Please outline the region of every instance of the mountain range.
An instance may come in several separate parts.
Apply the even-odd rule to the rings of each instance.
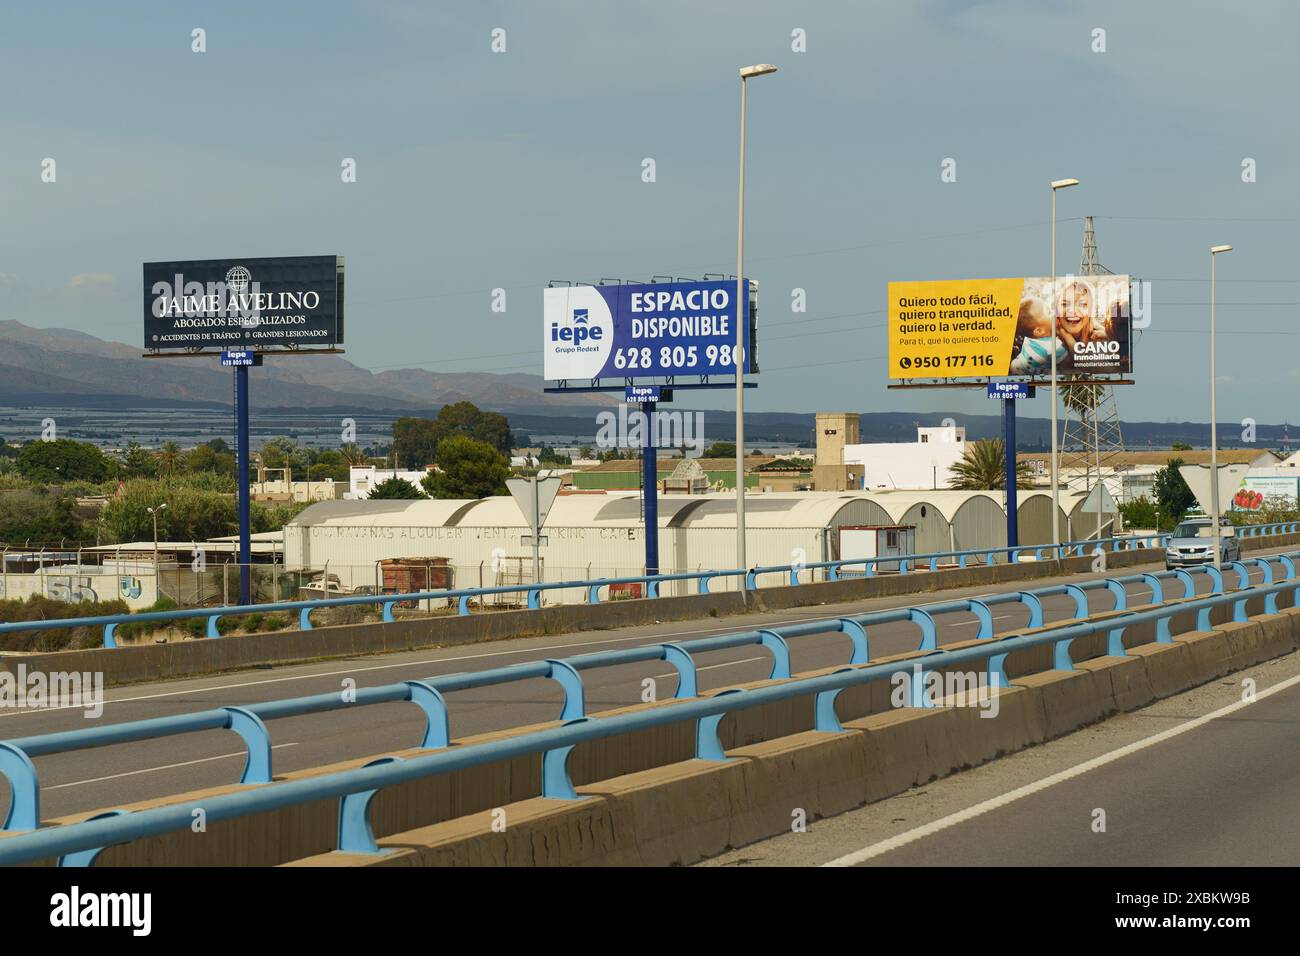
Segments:
[[[250,377],[250,403],[259,410],[350,411],[397,415],[426,414],[445,404],[462,401],[507,414],[512,424],[534,434],[594,437],[594,409],[607,408],[622,397],[616,394],[545,394],[541,377],[522,373],[438,372],[412,368],[371,372],[336,354],[276,357]],[[140,347],[104,340],[80,331],[56,328],[38,329],[9,319],[0,323],[0,405],[27,407],[134,408],[163,407],[230,408],[233,376],[213,357],[142,358]],[[861,414],[862,442],[914,441],[916,425],[936,425],[946,418],[966,427],[971,440],[1001,435],[1001,421],[998,413],[880,411]],[[810,445],[815,442],[815,417],[809,412],[746,412],[748,444],[764,441]],[[1209,442],[1209,424],[1197,422],[1124,422],[1122,428],[1127,448],[1168,448],[1177,441],[1204,448]],[[1026,408],[1019,414],[1018,445],[1021,450],[1046,449],[1051,437],[1047,419],[1028,417]],[[734,416],[727,412],[705,411],[707,440],[730,440],[734,435]],[[1254,440],[1258,447],[1288,448],[1287,427],[1260,423]],[[1223,447],[1237,446],[1240,424],[1221,423],[1219,439]],[[673,409],[693,411],[681,401]]]
[[[13,320],[0,321],[0,405],[119,407],[206,405],[230,406],[233,375],[213,357],[144,358],[139,347],[103,340],[73,329],[37,329]],[[434,372],[415,368],[375,372],[359,367],[336,353],[310,356],[287,355],[267,362],[250,380],[250,404],[256,408],[349,409],[360,411],[424,411],[461,400],[501,411],[552,409],[575,413],[611,403],[609,398],[598,395],[548,395],[542,392],[543,380],[536,375],[465,372]]]

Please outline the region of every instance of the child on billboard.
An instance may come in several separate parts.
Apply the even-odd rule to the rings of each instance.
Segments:
[[[1016,375],[1035,376],[1045,374],[1050,370],[1052,348],[1056,348],[1058,365],[1064,361],[1067,354],[1065,345],[1052,333],[1052,325],[1046,304],[1039,298],[1025,298],[1020,305],[1017,326],[1017,332],[1009,374]]]
[[[1054,347],[1058,371],[1111,373],[1123,371],[1127,363],[1121,343],[1115,339],[1116,319],[1126,317],[1128,277],[1106,276],[1091,280],[1074,277],[1056,281],[1059,295],[1053,295],[1051,278],[1026,278],[1018,319],[1009,375],[1043,376],[1050,371],[1052,351]],[[1056,301],[1056,323],[1053,331],[1049,302]]]

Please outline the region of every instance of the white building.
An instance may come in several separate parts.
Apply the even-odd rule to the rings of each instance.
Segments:
[[[532,549],[521,540],[529,533],[517,504],[506,496],[476,500],[348,501],[325,502],[309,506],[284,528],[285,569],[290,572],[326,573],[345,590],[379,586],[379,561],[396,558],[448,558],[455,588],[488,587],[533,582]],[[1005,513],[1000,492],[941,490],[937,492],[778,492],[755,494],[747,499],[747,556],[754,566],[784,566],[800,560],[811,563],[840,559],[840,528],[915,528],[915,546],[920,553],[1002,547],[1006,542]],[[541,581],[553,582],[643,575],[644,539],[640,498],[635,492],[561,494],[554,502],[542,532]],[[674,495],[659,498],[659,555],[661,572],[731,569],[735,561],[735,500],[733,494]],[[1022,490],[1018,509],[1021,545],[1044,544],[1052,535],[1050,493]],[[1063,534],[1082,539],[1095,524],[1093,514],[1079,514],[1083,495],[1061,494]],[[549,601],[580,602],[587,599],[583,588],[551,591]],[[665,583],[663,595],[696,593],[695,581]],[[1101,519],[1106,535],[1114,523],[1114,502],[1105,496]],[[773,572],[760,576],[759,586],[779,585],[787,575]],[[737,578],[716,578],[711,590],[735,589]]]
[[[966,446],[965,428],[961,426],[917,427],[918,438],[915,443],[848,444],[844,446],[844,464],[859,466],[862,490],[935,490],[948,488],[953,466],[963,457]]]
[[[364,466],[351,466],[349,470],[350,488],[342,497],[347,500],[362,500],[368,498],[370,491],[376,485],[395,477],[405,480],[421,489],[421,482],[427,473],[427,470],[414,471],[379,468],[365,464]]]

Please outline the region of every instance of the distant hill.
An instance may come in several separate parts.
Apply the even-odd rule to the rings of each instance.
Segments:
[[[546,395],[540,376],[399,369],[371,372],[335,355],[277,358],[249,378],[252,403],[260,410],[353,411],[400,414],[424,414],[445,404],[466,400],[483,408],[508,413],[513,426],[538,435],[570,435],[589,442],[595,438],[595,410],[616,403],[622,395]],[[229,408],[233,377],[212,358],[145,359],[137,346],[107,341],[77,330],[32,328],[16,321],[0,321],[0,405],[123,408],[199,406]],[[946,418],[966,427],[971,440],[1001,436],[1002,426],[999,414],[869,412],[861,415],[861,437],[864,442],[914,441],[917,425],[938,425]],[[764,442],[814,445],[815,417],[812,413],[746,412],[746,440],[753,448]],[[1209,442],[1209,423],[1124,422],[1122,428],[1127,449],[1168,449],[1177,441],[1204,448]],[[1259,424],[1253,446],[1240,441],[1240,424],[1222,422],[1219,433],[1221,447],[1283,448],[1284,425]],[[1043,450],[1051,442],[1048,419],[1027,417],[1023,407],[1018,422],[1018,447],[1023,451]],[[734,415],[711,409],[703,417],[709,442],[734,438]],[[689,393],[680,393],[673,410],[688,411]],[[1031,407],[1046,409],[1045,401]]]
[[[38,329],[10,320],[0,322],[0,404],[120,407],[207,405],[230,406],[233,376],[213,358],[142,359],[139,347],[103,340],[77,330]],[[335,354],[307,357],[289,356],[275,359],[250,378],[251,403],[262,409],[351,409],[359,411],[420,411],[463,400],[496,410],[553,410],[591,417],[590,409],[608,405],[611,399],[597,395],[552,396],[544,394],[542,378],[528,374],[448,373],[409,369],[372,373]]]

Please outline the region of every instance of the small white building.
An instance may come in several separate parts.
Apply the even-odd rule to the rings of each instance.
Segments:
[[[363,500],[368,498],[371,490],[378,484],[395,477],[405,480],[421,489],[421,482],[430,469],[416,471],[378,468],[370,465],[351,466],[349,470],[350,488],[342,497],[347,500]]]
[[[890,443],[848,444],[844,446],[844,464],[859,466],[862,490],[930,490],[947,489],[952,475],[952,466],[962,459],[966,446],[966,434],[964,426],[918,427],[916,443]]]

